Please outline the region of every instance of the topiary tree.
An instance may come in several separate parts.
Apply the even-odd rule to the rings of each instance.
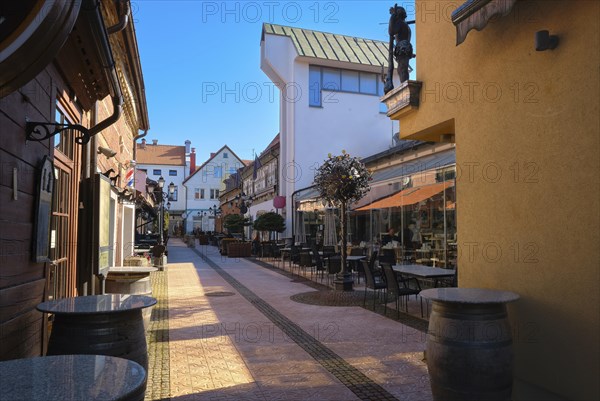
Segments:
[[[358,201],[370,190],[369,183],[371,179],[371,175],[363,163],[356,157],[352,157],[342,149],[342,155],[336,156],[328,155],[328,159],[317,170],[314,181],[322,199],[329,205],[340,209],[342,245],[341,255],[342,271],[338,276],[335,282],[337,287],[346,291],[352,290],[352,281],[350,272],[347,271],[346,263],[347,257],[347,208],[350,203]]]
[[[253,227],[255,230],[265,232],[275,232],[282,233],[285,229],[285,221],[283,217],[277,213],[273,212],[269,212],[259,216],[254,222]]]
[[[244,239],[244,227],[250,225],[248,218],[238,214],[229,214],[224,217],[223,222],[223,226],[231,233],[242,233],[242,239]]]

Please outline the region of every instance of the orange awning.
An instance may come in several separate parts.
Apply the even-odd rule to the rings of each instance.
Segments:
[[[426,200],[450,187],[454,185],[454,181],[448,181],[446,182],[438,183],[430,185],[405,189],[393,195],[356,209],[354,211],[364,211],[374,209],[380,209],[394,207],[398,207],[410,205]]]

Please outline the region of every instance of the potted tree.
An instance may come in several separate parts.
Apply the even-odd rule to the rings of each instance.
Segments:
[[[226,254],[230,257],[237,257],[250,256],[251,244],[241,244],[233,246],[238,241],[233,238],[223,238],[221,241],[221,253]],[[241,233],[243,243],[244,237],[244,227],[250,225],[248,218],[237,214],[232,214],[225,216],[223,224],[230,234]]]
[[[349,204],[359,200],[370,190],[369,183],[371,179],[371,175],[363,163],[356,157],[352,157],[342,149],[342,155],[332,156],[330,153],[324,162],[317,170],[314,181],[322,199],[329,205],[340,209],[341,225],[341,235],[342,239],[341,256],[342,270],[337,276],[334,282],[336,289],[347,291],[352,291],[353,280],[350,273],[347,269],[346,261],[347,259],[347,209]]]
[[[283,217],[277,213],[273,212],[268,212],[257,217],[257,218],[254,222],[253,227],[256,231],[263,232],[268,232],[270,233],[275,232],[282,233],[285,229],[285,221]],[[265,254],[272,254],[272,251],[267,250],[265,253],[265,249],[263,246],[262,251],[262,255],[265,256]],[[259,250],[259,244],[256,244],[255,253],[258,254]]]
[[[285,229],[285,222],[284,218],[280,215],[274,212],[269,212],[259,216],[254,222],[253,227],[255,230],[263,232],[275,232],[282,233]]]

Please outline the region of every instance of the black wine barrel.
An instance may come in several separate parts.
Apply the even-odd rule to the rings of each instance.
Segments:
[[[47,355],[82,354],[104,355],[119,357],[137,362],[147,371],[148,365],[147,348],[141,310],[137,309],[129,311],[122,311],[118,313],[102,313],[86,315],[56,314],[48,345]]]
[[[442,303],[434,301],[427,335],[426,356],[431,384],[432,394],[435,401],[447,400],[466,401],[511,400],[513,373],[512,337],[505,304],[472,304]]]

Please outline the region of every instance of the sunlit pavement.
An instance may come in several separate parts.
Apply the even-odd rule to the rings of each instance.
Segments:
[[[162,327],[168,326],[168,335],[155,336],[161,329],[156,320],[149,328],[150,366],[147,399],[164,399],[168,397],[175,401],[205,400],[431,400],[426,364],[422,361],[426,335],[422,332],[359,306],[335,306],[311,305],[292,301],[289,296],[315,290],[306,284],[246,259],[221,257],[216,247],[200,246],[189,248],[177,238],[169,241],[168,269],[163,272],[168,301],[168,319]],[[154,287],[161,285],[154,277]]]

